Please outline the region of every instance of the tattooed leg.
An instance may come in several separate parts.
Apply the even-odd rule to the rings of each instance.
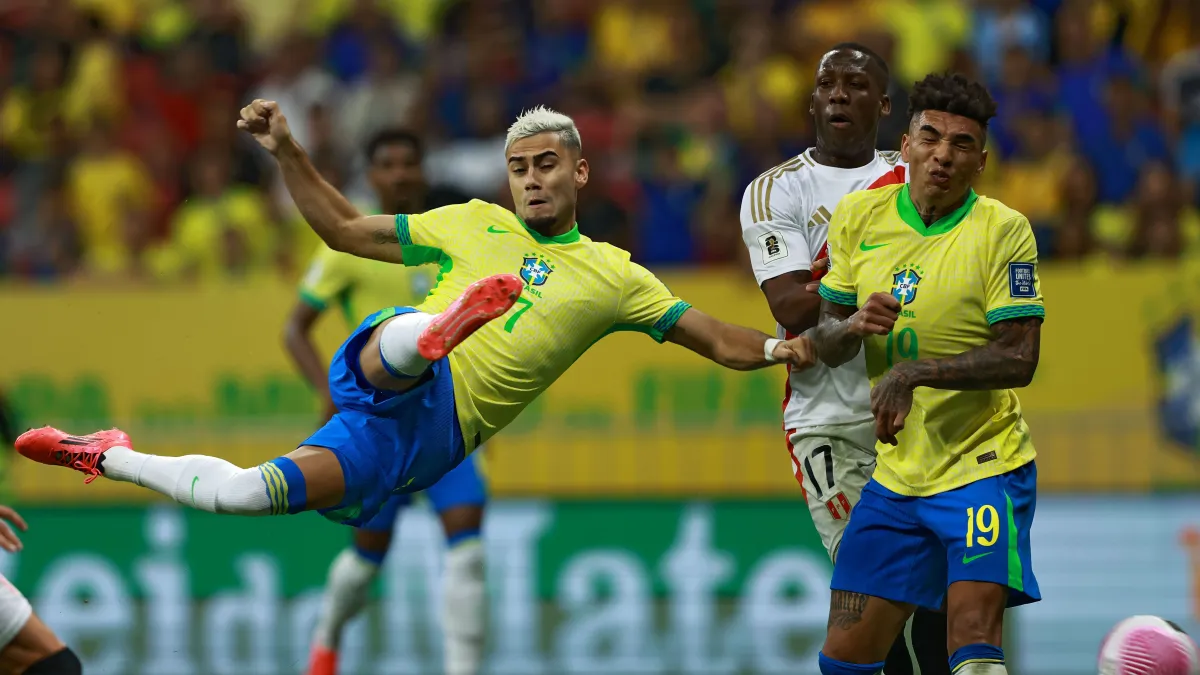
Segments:
[[[829,658],[850,663],[866,664],[884,661],[897,636],[903,629],[905,623],[914,610],[915,606],[848,591],[832,590],[827,636],[822,652]]]

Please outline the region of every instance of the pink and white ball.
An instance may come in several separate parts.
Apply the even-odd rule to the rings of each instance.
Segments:
[[[1200,652],[1191,638],[1176,625],[1156,616],[1141,615],[1128,618],[1117,624],[1104,638],[1099,657],[1099,675],[1200,675]]]

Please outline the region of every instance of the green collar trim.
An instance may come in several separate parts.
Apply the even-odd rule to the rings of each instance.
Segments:
[[[925,224],[917,210],[911,198],[909,185],[905,184],[897,193],[896,202],[898,213],[901,219],[915,231],[923,236],[935,236],[947,233],[963,221],[969,214],[977,201],[978,196],[972,188],[969,192],[966,201],[957,209],[929,225]]]
[[[526,230],[538,243],[546,245],[558,245],[574,243],[580,240],[580,235],[577,221],[570,230],[562,234],[552,237],[548,237],[540,233],[528,226],[522,218],[514,213],[515,217]]]

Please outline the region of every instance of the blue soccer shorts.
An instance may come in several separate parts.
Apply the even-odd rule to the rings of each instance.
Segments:
[[[1036,503],[1036,465],[1032,462],[1013,471],[981,480],[947,492],[924,497],[903,496],[890,491],[872,479],[864,489],[860,501],[854,507],[841,544],[830,588],[859,593],[936,610],[943,607],[947,586],[958,581],[989,582],[1009,587],[1008,607],[1039,601],[1041,597],[1031,562],[1030,534]]]
[[[462,506],[484,506],[487,500],[486,485],[479,466],[479,459],[483,450],[479,448],[432,486],[420,493],[428,499],[435,512],[439,514],[449,509]],[[400,509],[411,504],[416,494],[395,494],[385,503],[374,517],[360,528],[371,532],[390,532],[393,528]]]
[[[330,366],[329,382],[332,399],[340,412],[301,445],[328,448],[337,456],[345,479],[345,496],[337,506],[319,511],[330,520],[358,528],[371,521],[394,495],[410,494],[432,487],[465,459],[465,445],[458,420],[449,360],[445,358],[435,361],[414,386],[402,393],[376,389],[366,379],[359,366],[359,355],[376,326],[392,316],[417,311],[410,307],[384,309],[366,318],[337,351]]]

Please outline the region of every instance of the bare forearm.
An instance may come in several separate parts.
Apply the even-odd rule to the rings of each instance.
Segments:
[[[774,337],[747,327],[730,324],[723,324],[722,331],[713,348],[713,354],[709,357],[721,366],[735,370],[744,371],[759,369],[771,365],[775,362],[767,360],[764,348],[766,341]]]
[[[360,213],[340,192],[321,177],[303,149],[293,140],[289,140],[279,148],[276,156],[285,184],[292,199],[304,218],[318,235],[333,249],[347,251],[349,223],[361,217]]]
[[[863,338],[850,332],[849,316],[855,311],[853,307],[838,305],[822,300],[820,318],[812,337],[819,359],[828,367],[838,367],[852,360],[861,348]]]
[[[770,308],[774,317],[791,335],[800,335],[818,325],[821,314],[821,299],[818,295],[801,290],[797,290],[784,296]]]
[[[895,367],[896,375],[912,387],[924,387],[966,391],[1017,388],[1028,386],[1033,378],[1039,361],[1040,319],[1025,319],[1005,322],[993,327],[997,337],[987,344],[951,357],[903,362]]]
[[[327,370],[311,339],[305,334],[290,328],[285,331],[284,340],[287,351],[305,379],[319,395],[325,398],[329,397]]]

